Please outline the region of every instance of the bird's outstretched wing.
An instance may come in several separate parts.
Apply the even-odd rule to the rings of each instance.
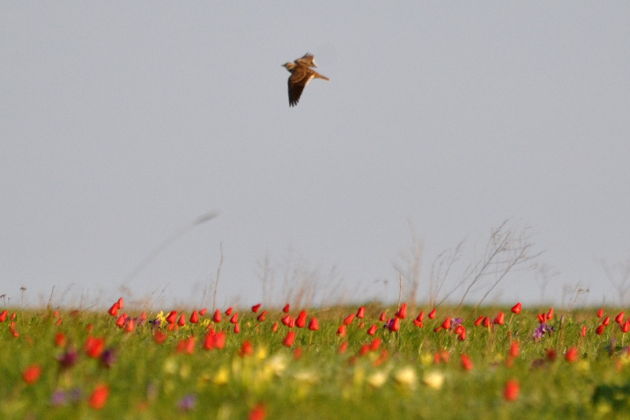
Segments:
[[[297,66],[291,75],[288,80],[288,88],[289,102],[290,106],[295,106],[298,102],[303,91],[305,87],[308,83],[314,76],[314,72],[306,67],[302,66]]]
[[[306,53],[305,55],[300,58],[294,61],[298,62],[297,63],[305,65],[309,67],[317,67],[316,63],[315,62],[314,55],[309,53]]]

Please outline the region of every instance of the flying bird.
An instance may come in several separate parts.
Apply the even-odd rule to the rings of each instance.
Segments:
[[[308,52],[305,55],[297,59],[292,62],[288,62],[282,65],[291,73],[291,75],[288,80],[288,87],[289,105],[292,107],[297,104],[306,85],[314,78],[318,78],[326,80],[330,80],[329,78],[318,73],[311,68],[317,67],[315,61],[314,56]]]

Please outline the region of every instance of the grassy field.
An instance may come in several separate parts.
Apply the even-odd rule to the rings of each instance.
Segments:
[[[2,331],[0,345],[0,418],[41,418],[166,419],[179,418],[262,419],[483,418],[529,418],[548,419],[571,418],[630,418],[630,354],[626,342],[630,323],[618,309],[558,311],[548,308],[447,308],[384,308],[374,305],[304,310],[300,308],[268,309],[260,307],[203,311],[141,313],[125,308],[122,299],[103,312],[8,309],[0,312]]]

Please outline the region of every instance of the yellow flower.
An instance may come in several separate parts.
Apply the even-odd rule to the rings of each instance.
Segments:
[[[445,379],[444,375],[441,372],[433,370],[435,371],[430,371],[424,374],[423,379],[423,383],[431,388],[438,390],[441,389],[444,383]]]
[[[163,324],[167,322],[166,320],[166,316],[165,316],[163,311],[161,311],[157,314],[156,315],[156,319],[160,320],[161,322],[161,324]]]
[[[431,365],[433,361],[434,357],[432,354],[428,353],[423,353],[421,356],[420,360],[422,365],[425,366]]]
[[[177,362],[174,358],[170,357],[166,359],[165,360],[163,366],[163,370],[165,373],[173,375],[173,374],[177,373],[178,365],[177,367]]]
[[[180,367],[179,372],[180,377],[184,379],[188,378],[191,372],[191,370],[190,365],[186,364],[185,364]]]
[[[227,368],[225,367],[221,367],[217,372],[213,378],[213,382],[218,385],[223,385],[228,383],[229,381],[229,372]]]
[[[412,389],[415,388],[417,377],[416,372],[414,368],[410,366],[406,366],[402,368],[397,370],[394,374],[394,379],[398,384]]]
[[[259,347],[255,355],[255,357],[259,360],[264,360],[268,355],[268,351],[266,347],[264,346],[259,346]]]
[[[384,385],[387,380],[388,376],[388,373],[383,371],[378,371],[373,373],[367,377],[367,383],[374,388],[379,388],[383,385]]]
[[[579,361],[578,361],[575,366],[576,370],[583,372],[588,372],[590,369],[590,364],[588,360],[583,359]]]

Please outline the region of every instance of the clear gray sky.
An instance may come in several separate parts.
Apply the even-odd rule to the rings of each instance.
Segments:
[[[423,291],[435,256],[466,238],[466,250],[449,281],[454,284],[466,264],[476,262],[490,229],[508,218],[515,227],[530,226],[535,249],[546,252],[538,259],[551,273],[544,298],[561,301],[564,285],[588,287],[587,302],[614,302],[617,297],[599,262],[614,264],[630,259],[630,2],[539,1],[433,2],[179,2],[151,0],[130,2],[3,1],[0,8],[0,291],[17,300],[22,285],[31,304],[55,288],[55,301],[118,297],[120,284],[155,246],[208,210],[221,210],[221,216],[182,235],[133,278],[129,286],[135,297],[150,295],[165,302],[200,302],[203,286],[215,275],[221,242],[225,253],[218,302],[250,304],[263,298],[257,263],[268,255],[276,274],[275,294],[281,295],[281,274],[294,266],[317,271],[324,283],[332,266],[347,298],[397,297],[395,263],[409,246],[412,228],[423,243]],[[309,51],[316,55],[320,71],[332,80],[310,82],[297,108],[288,108],[284,63]],[[492,299],[534,301],[541,299],[541,272],[529,271],[507,278]]]

